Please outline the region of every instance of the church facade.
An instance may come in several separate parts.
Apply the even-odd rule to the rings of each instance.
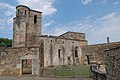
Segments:
[[[44,35],[42,33],[42,12],[32,10],[28,7],[23,5],[20,5],[16,7],[16,16],[13,20],[13,45],[11,48],[7,48],[4,55],[6,55],[2,61],[2,63],[0,63],[4,66],[3,70],[3,74],[7,75],[20,75],[24,73],[26,69],[27,69],[31,70],[29,72],[33,75],[39,75],[40,68],[43,67],[52,67],[66,65],[78,65],[82,64],[82,55],[81,46],[87,45],[87,40],[85,39],[85,35],[84,33],[72,32],[69,31],[65,33],[58,36]]]

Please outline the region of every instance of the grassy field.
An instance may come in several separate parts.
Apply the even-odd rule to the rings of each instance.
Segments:
[[[75,77],[73,76],[80,77],[89,77],[89,67],[87,66],[63,66],[65,67],[60,67],[53,69],[50,70],[48,75],[62,76],[64,77],[65,76],[71,76]]]

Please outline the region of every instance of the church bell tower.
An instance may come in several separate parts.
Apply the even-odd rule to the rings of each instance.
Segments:
[[[32,11],[29,7],[22,5],[20,5],[16,7],[16,16],[13,20],[13,47],[28,47],[35,46],[35,42],[38,41],[39,34],[40,36],[42,33],[42,12],[37,11],[33,10]]]

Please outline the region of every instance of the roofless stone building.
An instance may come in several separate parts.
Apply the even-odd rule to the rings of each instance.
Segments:
[[[39,75],[40,73],[40,69],[43,68],[60,66],[65,65],[80,65],[87,64],[87,57],[85,56],[91,56],[91,59],[92,63],[96,63],[98,62],[102,64],[104,64],[103,54],[105,49],[113,48],[119,45],[120,45],[120,42],[107,43],[103,44],[88,45],[84,33],[72,32],[69,31],[65,33],[58,36],[54,36],[44,35],[42,33],[42,12],[32,10],[28,7],[23,5],[20,5],[16,7],[16,16],[13,20],[13,45],[11,48],[7,48],[3,50],[0,54],[1,55],[0,58],[0,64],[2,67],[2,75],[21,75],[25,73],[27,68],[28,72],[33,75]]]
[[[7,48],[5,51],[6,55],[2,63],[2,64],[4,67],[3,74],[7,75],[19,75],[24,73],[24,69],[26,68],[30,68],[28,69],[31,70],[31,74],[34,75],[39,75],[40,68],[43,67],[57,66],[68,65],[78,65],[82,64],[82,57],[81,50],[81,46],[86,45],[87,45],[87,40],[85,39],[85,35],[84,33],[72,32],[67,32],[59,36],[53,36],[43,35],[42,32],[42,12],[32,10],[28,7],[23,5],[20,5],[16,7],[16,16],[13,20],[13,44],[12,48]]]

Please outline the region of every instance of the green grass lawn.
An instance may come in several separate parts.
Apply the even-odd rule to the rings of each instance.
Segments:
[[[59,67],[54,69],[50,71],[49,70],[49,75],[62,76],[71,76],[84,77],[89,77],[89,67],[87,66],[66,66],[62,67]]]

